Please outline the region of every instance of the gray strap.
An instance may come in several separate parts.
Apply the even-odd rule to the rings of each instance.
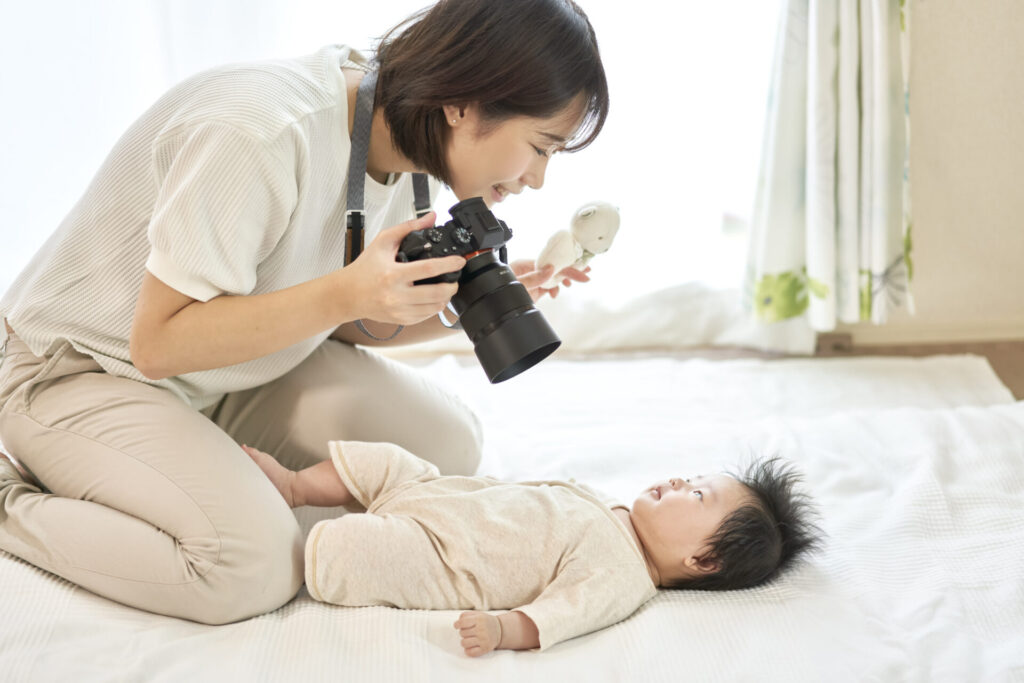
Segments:
[[[377,77],[376,72],[371,71],[364,75],[358,87],[355,105],[355,114],[351,142],[350,160],[347,180],[346,243],[345,266],[357,258],[363,249],[363,231],[365,223],[363,214],[364,202],[364,186],[372,121],[373,103]]]
[[[377,79],[377,72],[370,71],[364,75],[357,90],[347,185],[347,205],[346,218],[348,234],[345,264],[349,264],[361,253],[363,246],[365,178],[369,144],[372,125],[373,102]],[[414,208],[417,217],[421,217],[430,211],[431,203],[428,177],[424,174],[413,174]]]
[[[366,336],[377,341],[389,341],[397,336],[400,332],[404,330],[404,325],[398,325],[396,330],[388,337],[379,337],[370,332],[364,325],[363,320],[355,320],[356,327]]]
[[[369,71],[363,77],[359,85],[356,98],[347,184],[346,239],[345,266],[349,264],[359,256],[364,247],[364,201],[365,179],[371,130],[374,98],[377,80],[377,72]],[[421,217],[430,211],[431,205],[428,180],[426,174],[413,174],[414,206],[417,217]],[[390,337],[383,338],[375,336],[366,329],[361,320],[356,320],[356,327],[367,336],[379,341],[387,341],[398,335],[405,327],[400,325]]]
[[[414,209],[418,218],[427,214],[431,209],[431,203],[429,189],[429,184],[427,175],[418,173],[413,175],[414,199]]]

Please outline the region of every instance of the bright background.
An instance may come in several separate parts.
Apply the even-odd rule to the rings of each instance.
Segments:
[[[745,224],[752,208],[779,0],[734,0],[729,3],[581,0],[598,35],[612,96],[611,113],[601,137],[584,152],[556,156],[549,165],[544,190],[509,198],[495,212],[516,231],[509,253],[516,258],[536,255],[552,232],[566,227],[573,210],[591,199],[604,199],[621,207],[622,226],[612,250],[595,261],[592,284],[574,289],[573,295],[614,301],[675,284],[696,281],[723,288],[738,287],[745,260]],[[337,41],[366,50],[389,27],[424,5],[423,0],[360,4],[333,0],[36,0],[32,2],[0,0],[0,94],[0,292],[4,291],[77,200],[119,135],[167,88],[196,71],[226,62],[301,55]],[[435,205],[442,217],[455,198],[446,194]]]

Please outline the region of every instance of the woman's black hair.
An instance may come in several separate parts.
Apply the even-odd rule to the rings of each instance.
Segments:
[[[396,148],[418,167],[447,184],[452,184],[446,153],[450,132],[442,106],[478,104],[484,124],[493,124],[517,116],[547,118],[565,110],[581,94],[584,102],[583,120],[573,139],[567,142],[565,151],[575,151],[589,145],[601,131],[607,116],[609,104],[607,83],[594,31],[584,12],[571,0],[441,0],[392,28],[379,40],[375,60],[379,75],[374,107],[381,107]]]
[[[808,495],[794,491],[801,478],[790,465],[784,464],[779,457],[751,462],[744,472],[733,475],[746,487],[751,499],[728,516],[708,541],[709,550],[701,559],[718,561],[718,571],[693,578],[677,580],[663,587],[681,589],[720,590],[749,588],[771,580],[802,556],[818,549],[823,532],[810,520],[814,513]]]

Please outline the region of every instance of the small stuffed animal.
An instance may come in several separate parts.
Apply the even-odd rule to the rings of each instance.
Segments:
[[[578,209],[572,217],[569,230],[560,230],[551,237],[537,259],[538,270],[548,264],[554,264],[554,275],[541,287],[550,289],[558,286],[562,278],[557,275],[565,268],[571,266],[582,270],[594,255],[602,253],[608,250],[619,228],[620,220],[618,209],[607,202],[595,201],[586,204]]]

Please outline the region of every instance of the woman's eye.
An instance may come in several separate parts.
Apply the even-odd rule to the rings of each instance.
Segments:
[[[542,149],[535,146],[533,146],[534,149],[539,156],[543,157],[547,157],[548,155],[546,151]]]

